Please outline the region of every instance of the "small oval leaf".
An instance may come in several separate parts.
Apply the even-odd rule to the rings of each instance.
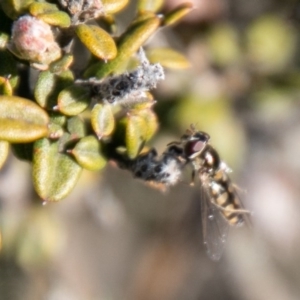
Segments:
[[[64,129],[59,125],[55,123],[51,122],[50,121],[49,128],[49,138],[54,139],[58,139],[62,137],[64,133]]]
[[[64,71],[67,71],[70,66],[73,62],[74,58],[73,55],[69,54],[65,54],[63,57],[58,60],[51,63],[49,67],[49,70],[53,73],[60,73]]]
[[[75,31],[77,35],[81,41],[91,52],[93,54],[97,57],[102,59],[105,61],[115,58],[117,54],[117,50],[115,42],[109,34],[98,26],[81,24],[76,27]]]
[[[60,126],[64,126],[66,124],[67,118],[66,116],[61,114],[57,112],[52,112],[48,115],[50,116],[50,120],[51,122],[56,124]]]
[[[57,26],[62,28],[66,28],[70,26],[71,24],[71,20],[68,14],[64,12],[60,11],[56,11],[52,12],[49,12],[38,15],[37,18],[52,26]]]
[[[107,104],[96,104],[93,109],[91,113],[91,124],[98,138],[100,139],[111,135],[115,127],[115,121],[111,105]]]
[[[3,50],[5,49],[10,39],[10,35],[8,33],[2,32],[1,31],[6,29],[4,28],[2,28],[3,24],[2,25],[2,26],[0,24],[0,49]],[[2,13],[0,13],[0,16],[6,18],[8,18]]]
[[[57,139],[62,137],[64,133],[64,128],[67,119],[66,116],[60,114],[56,112],[51,112],[50,116],[49,133],[49,138],[53,139]]]
[[[0,77],[0,95],[12,96],[13,92],[12,86],[11,85],[8,79],[3,77]]]
[[[164,3],[164,0],[139,0],[138,3],[138,11],[141,13],[146,12],[144,11],[158,12],[162,7]]]
[[[29,7],[29,13],[33,16],[37,16],[40,14],[46,13],[49,12],[54,12],[59,10],[55,4],[51,4],[46,2],[40,3],[42,2],[33,2]]]
[[[78,115],[78,114],[82,112],[89,106],[90,100],[90,92],[88,88],[82,86],[74,85],[65,89],[59,93],[57,101],[57,109],[62,113],[68,116]]]
[[[182,69],[189,68],[190,64],[188,60],[180,53],[170,48],[157,48],[147,51],[147,56],[150,62],[153,63],[159,63],[164,67],[172,69]]]
[[[106,63],[100,62],[93,65],[84,73],[85,77],[90,77],[95,76],[98,78],[102,78],[110,74],[116,70],[126,62],[145,42],[157,29],[160,25],[160,21],[159,17],[152,13],[148,13],[147,15],[143,15],[138,17],[129,27],[125,33],[121,36],[117,43],[118,49],[118,53],[116,57],[112,60]]]
[[[142,118],[138,115],[129,115],[128,117],[126,129],[126,133],[125,140],[126,144],[127,154],[130,159],[133,159],[137,157],[137,156],[140,152],[141,151],[145,141],[143,138],[146,134],[147,128],[147,124],[145,123],[143,118]]]
[[[44,138],[36,141],[34,145],[33,168],[33,182],[36,191],[41,198],[46,201],[58,201],[68,196],[75,186],[79,178],[82,169],[69,155],[63,154],[58,152],[59,142],[52,142],[48,139]]]
[[[116,13],[120,11],[128,4],[128,0],[102,0],[103,9],[106,15],[107,14],[112,14]]]
[[[16,19],[27,11],[29,6],[35,0],[24,0],[20,1],[12,0],[4,0],[6,1],[1,1],[1,7],[7,16],[14,20],[15,19]]]
[[[0,76],[4,77],[8,79],[12,88],[15,88],[17,86],[19,79],[19,77],[17,67],[17,63],[15,59],[13,58],[12,54],[5,50],[0,50],[0,57],[1,65],[0,72]]]
[[[48,128],[49,118],[46,112],[33,102],[29,100],[23,98],[12,96],[0,96],[0,139],[5,140],[11,142],[30,142],[46,136],[48,135]]]
[[[54,74],[49,71],[44,71],[40,73],[35,87],[34,94],[36,100],[39,105],[49,110],[51,110],[56,106],[57,102],[57,98],[59,94],[62,90],[68,86],[73,83],[73,75],[71,71],[67,70],[58,74]]]
[[[179,21],[193,9],[193,3],[191,3],[187,2],[180,5],[170,12],[165,15],[164,20],[162,25],[165,26],[169,26],[173,25]]]
[[[281,16],[268,14],[256,19],[251,25],[247,27],[247,31],[245,33],[247,63],[252,66],[250,67],[257,72],[261,72],[264,74],[275,74],[278,72],[285,72],[292,62],[297,50],[298,37],[294,27],[284,18]]]
[[[106,159],[101,152],[101,146],[99,141],[96,137],[92,136],[87,136],[83,138],[76,144],[75,148],[70,151],[74,156],[78,163],[84,168],[93,171],[99,170],[103,168],[106,164],[107,160]]]
[[[69,118],[67,122],[67,129],[71,136],[70,139],[78,139],[84,137],[86,134],[86,127],[84,122],[80,117],[76,116],[75,117]]]
[[[50,108],[54,106],[56,103],[56,97],[51,96],[51,92],[53,91],[55,84],[55,74],[49,71],[43,71],[45,72],[40,72],[35,88],[34,93],[35,98],[37,102],[40,106],[45,108],[46,107]],[[50,97],[52,98],[50,102]],[[48,103],[51,102],[51,104]]]
[[[64,131],[63,135],[59,138],[58,143],[58,149],[60,153],[68,151],[68,149],[70,146],[74,144],[74,140],[72,140],[71,134],[65,131]],[[76,142],[79,139],[75,139]]]
[[[9,152],[9,142],[5,141],[0,141],[0,169],[2,168],[7,159]]]
[[[159,127],[157,117],[155,113],[150,109],[146,109],[139,111],[138,115],[144,120],[145,124],[147,124],[146,129],[143,133],[143,139],[146,141],[150,140],[154,135]]]

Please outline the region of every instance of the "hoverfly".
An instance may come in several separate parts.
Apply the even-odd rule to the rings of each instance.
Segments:
[[[133,173],[135,177],[143,180],[153,187],[163,190],[178,183],[181,179],[183,171],[188,165],[192,165],[192,183],[194,183],[196,175],[201,185],[201,208],[203,235],[204,244],[206,248],[208,256],[213,260],[219,260],[222,254],[226,240],[228,229],[230,225],[239,226],[248,220],[249,211],[245,210],[237,194],[236,189],[229,176],[230,169],[226,165],[220,158],[218,153],[209,143],[210,137],[207,133],[196,130],[193,126],[182,136],[180,141],[170,142],[160,157],[154,149],[139,155],[136,159],[125,161],[121,167],[128,169]]]
[[[236,189],[231,180],[228,174],[230,170],[220,158],[218,153],[209,143],[210,136],[206,133],[201,131],[196,131],[193,125],[182,138],[180,142],[173,142],[169,144],[168,153],[177,153],[177,157],[186,165],[191,164],[193,169],[192,180],[193,184],[196,175],[201,184],[201,191],[202,195],[201,204],[202,223],[204,244],[206,248],[208,256],[213,260],[219,260],[222,254],[227,236],[229,225],[239,226],[249,219],[247,219],[249,211],[245,210],[237,194]]]

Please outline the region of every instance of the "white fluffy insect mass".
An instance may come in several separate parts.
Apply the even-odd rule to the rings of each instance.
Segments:
[[[138,57],[140,64],[135,70],[118,75],[109,77],[102,80],[95,78],[91,78],[87,80],[77,80],[76,83],[83,85],[90,86],[92,91],[92,95],[97,101],[106,102],[114,104],[116,103],[135,102],[139,99],[147,99],[146,92],[156,87],[157,83],[165,78],[163,67],[158,63],[154,64],[150,64],[142,48],[138,52]]]
[[[161,183],[167,186],[172,186],[178,183],[181,177],[182,173],[182,165],[179,159],[168,152],[164,152],[158,160],[156,151],[153,149],[145,154],[141,154],[137,159],[133,161],[130,167],[135,177],[142,179],[146,181],[151,181]]]

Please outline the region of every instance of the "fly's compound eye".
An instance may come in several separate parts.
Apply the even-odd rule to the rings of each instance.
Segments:
[[[193,140],[197,140],[200,141],[208,143],[207,142],[209,141],[210,137],[207,133],[200,131],[199,131],[195,133],[192,137]]]
[[[200,131],[198,131],[190,135],[186,134],[187,135],[183,135],[181,139],[184,144],[185,142],[184,148],[184,152],[187,158],[189,159],[193,159],[201,153],[204,149],[210,138],[210,137],[207,133]]]
[[[185,148],[185,152],[186,156],[190,159],[192,159],[199,155],[203,150],[205,147],[207,143],[207,141],[195,140],[194,140],[186,143]]]

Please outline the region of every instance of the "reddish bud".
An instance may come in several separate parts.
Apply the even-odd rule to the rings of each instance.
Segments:
[[[48,64],[53,61],[57,59],[61,56],[61,49],[55,41],[53,33],[50,26],[42,21],[34,17],[26,15],[14,22],[12,30],[12,36],[10,44],[8,45],[8,49],[20,58],[43,64]]]

